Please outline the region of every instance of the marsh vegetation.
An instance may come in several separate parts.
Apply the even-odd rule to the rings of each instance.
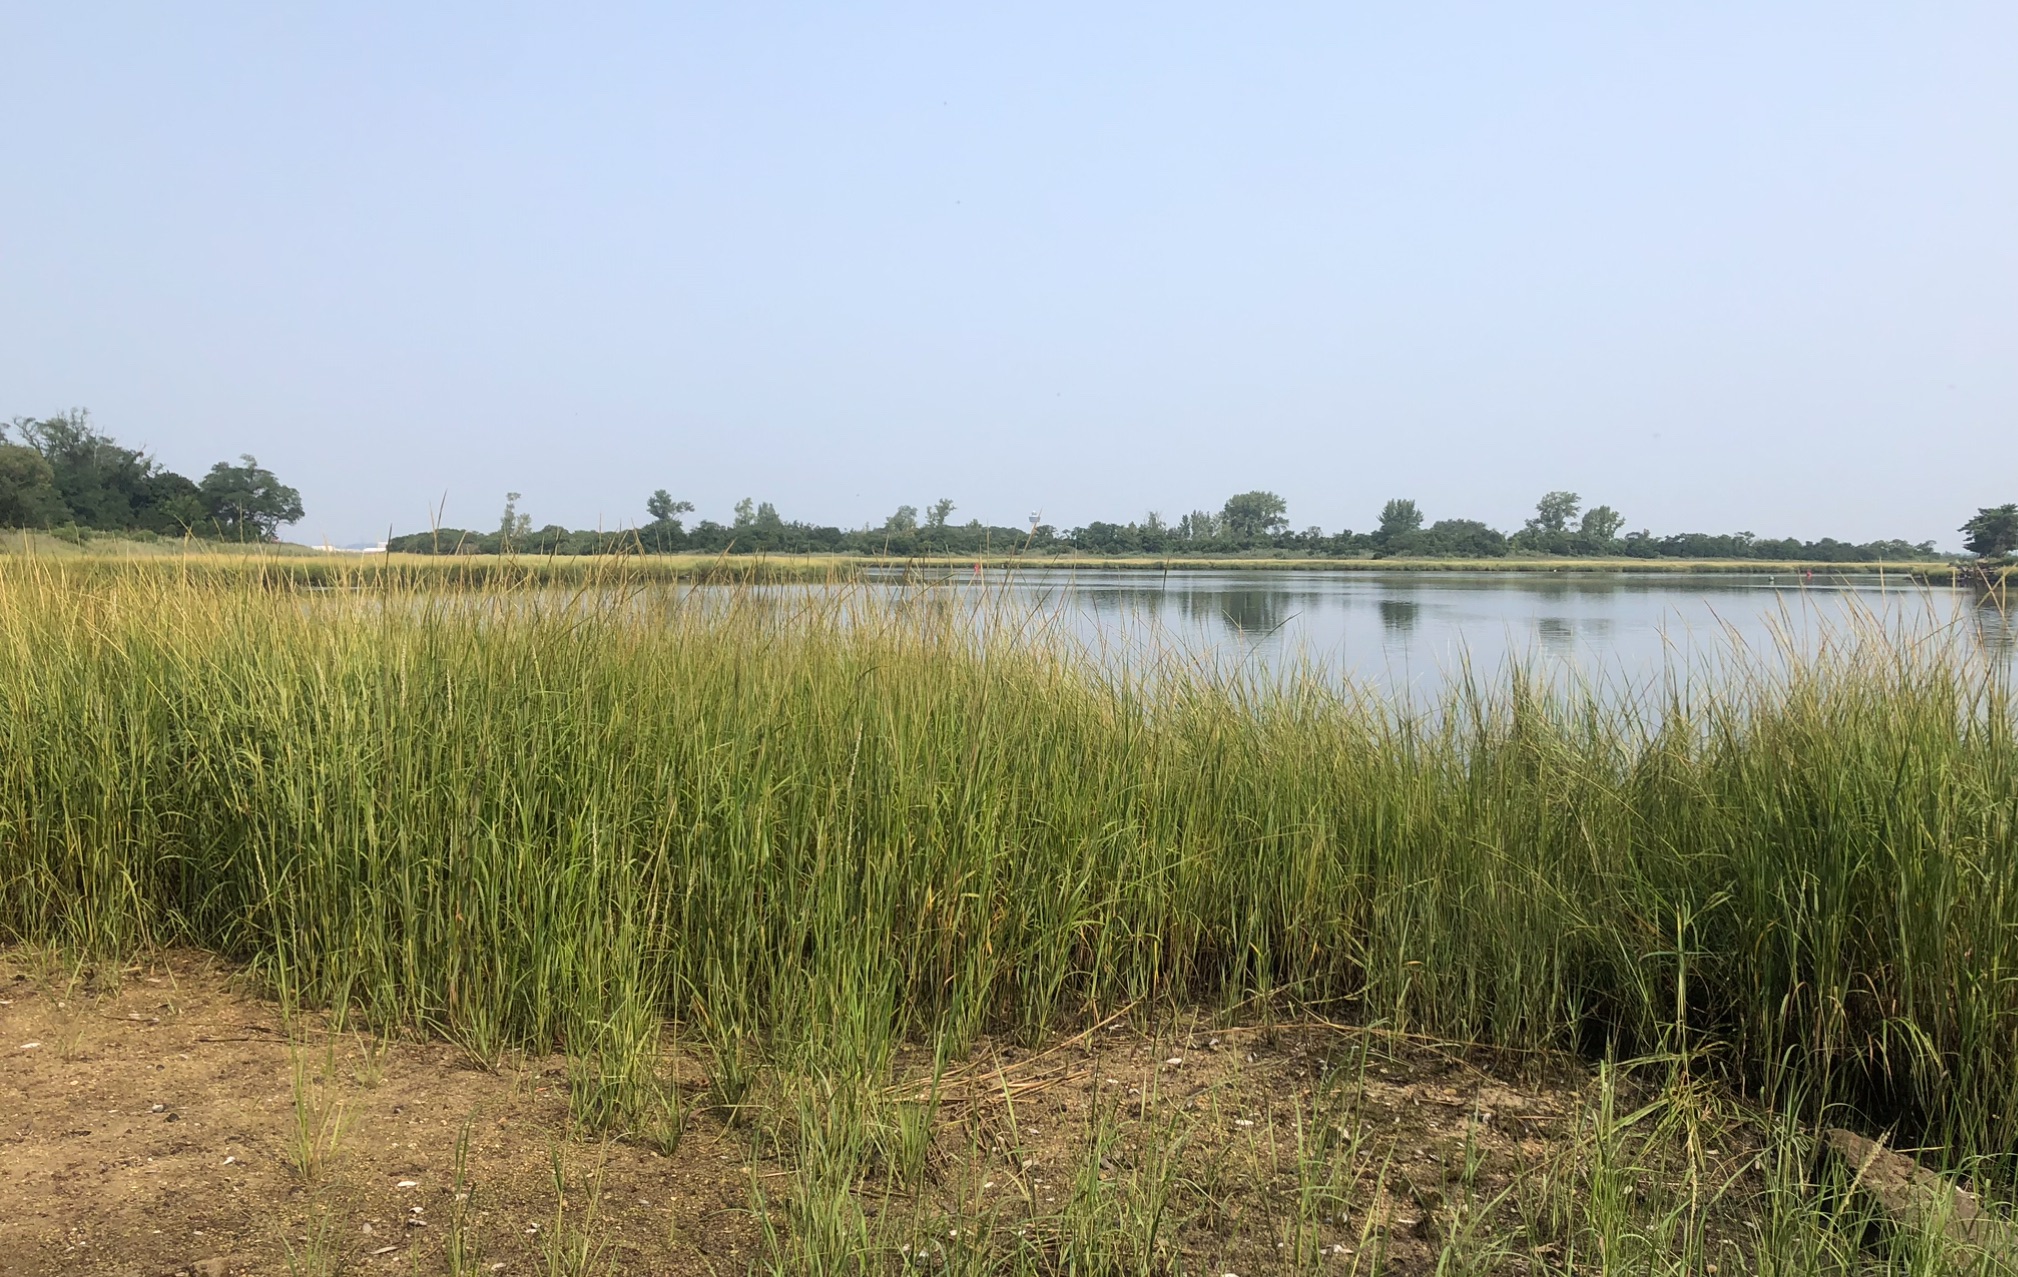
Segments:
[[[1477,1088],[1452,1111],[1437,1185],[1409,1172],[1410,1223],[1425,1271],[1702,1271],[1712,1261],[1784,1272],[1926,1271],[1935,1238],[1870,1239],[1806,1154],[1822,1122],[1893,1133],[1997,1196],[2018,1176],[2018,744],[2007,682],[1955,636],[1852,632],[1783,661],[1740,662],[1713,686],[1678,678],[1653,711],[1522,676],[1455,681],[1429,712],[1314,676],[1243,680],[1194,665],[1097,672],[1062,635],[937,604],[854,591],[648,591],[618,570],[559,589],[430,590],[413,577],[375,587],[158,562],[73,570],[21,559],[0,565],[0,936],[85,961],[187,945],[239,963],[286,1005],[340,1011],[345,1023],[448,1040],[478,1063],[559,1051],[574,1124],[669,1152],[703,1119],[781,1169],[751,1183],[767,1263],[778,1271],[1196,1272],[1247,1185],[1264,1184],[1256,1254],[1279,1266],[1380,1272],[1398,1222],[1392,1144],[1362,1138],[1374,1041],[1501,1062],[1582,1060],[1595,1071],[1558,1106],[1574,1156],[1543,1176],[1540,1146],[1464,1147]],[[1116,1016],[1180,1062],[1207,1040],[1286,1032],[1302,1063],[1268,1084],[1269,1170],[1239,1170],[1189,1129],[1216,1091],[1087,1064],[1078,1162],[1053,1198],[982,1210],[985,1168],[1031,1161],[1015,1123],[1019,1058],[1085,1059]]]

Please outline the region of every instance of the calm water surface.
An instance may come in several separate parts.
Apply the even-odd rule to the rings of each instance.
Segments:
[[[1347,678],[1397,690],[1432,691],[1465,666],[1489,676],[1514,661],[1604,682],[1643,686],[1676,669],[1714,669],[1740,649],[1773,659],[1788,646],[1806,649],[1876,623],[1904,636],[1938,635],[2009,669],[2018,650],[2018,628],[1994,607],[1978,604],[1974,594],[1873,573],[1802,576],[1759,574],[1470,573],[1281,571],[1149,573],[1120,571],[1045,571],[953,579],[946,588],[1002,595],[1105,652],[1126,659],[1151,648],[1270,672],[1308,661]]]

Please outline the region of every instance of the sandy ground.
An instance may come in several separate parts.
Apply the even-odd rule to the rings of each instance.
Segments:
[[[619,1271],[646,1273],[740,1272],[754,1254],[748,1171],[741,1146],[724,1142],[699,1121],[671,1158],[633,1145],[569,1138],[558,1059],[487,1073],[443,1044],[390,1042],[307,1031],[311,1045],[292,1047],[273,1003],[236,993],[224,970],[199,955],[176,955],[123,973],[116,988],[86,987],[0,968],[0,1274],[266,1274],[325,1268],[332,1258],[358,1271],[445,1272],[458,1136],[470,1130],[465,1175],[477,1187],[468,1230],[483,1253],[479,1271],[544,1273],[556,1223],[553,1159],[558,1153],[573,1196],[558,1233],[580,1226],[598,1166],[595,1239]],[[294,1151],[304,1137],[322,1151],[308,1175],[298,1173]],[[303,1111],[297,1114],[296,1063],[304,1069]]]
[[[790,1255],[765,1247],[765,1219],[790,1237],[798,1170],[751,1154],[761,1122],[732,1127],[702,1106],[703,1062],[678,1063],[694,1095],[683,1138],[671,1153],[570,1128],[561,1059],[517,1060],[486,1070],[446,1043],[375,1040],[306,1015],[286,1026],[275,1003],[244,991],[228,969],[204,955],[176,953],[86,980],[31,952],[0,953],[0,1274],[518,1273],[743,1273],[770,1257],[790,1272]],[[873,1157],[854,1195],[891,1271],[940,1271],[964,1252],[968,1271],[992,1271],[1019,1256],[1041,1273],[1108,1229],[1118,1236],[1160,1211],[1149,1268],[1207,1272],[1424,1272],[1480,1202],[1512,1219],[1515,1186],[1569,1167],[1592,1096],[1589,1073],[1564,1061],[1511,1063],[1329,1025],[1213,1027],[1197,1021],[1145,1027],[1120,1019],[1031,1049],[987,1041],[940,1082],[921,1158]],[[883,1117],[927,1096],[922,1058],[900,1064]],[[1509,1272],[1547,1266],[1553,1240],[1530,1229]]]

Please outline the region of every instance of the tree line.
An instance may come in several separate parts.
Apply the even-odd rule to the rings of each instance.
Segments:
[[[48,530],[77,537],[89,531],[134,537],[195,536],[244,541],[273,541],[281,527],[304,517],[299,493],[246,453],[236,464],[220,460],[198,481],[164,467],[142,450],[126,447],[96,428],[82,409],[39,419],[16,417],[0,427],[0,527]]]
[[[1370,531],[1292,528],[1284,498],[1260,489],[1230,496],[1218,510],[1193,510],[1171,521],[1155,511],[1124,523],[1100,521],[1062,530],[1034,516],[1022,527],[953,521],[955,503],[945,497],[923,508],[904,504],[881,522],[850,529],[785,519],[770,502],[738,501],[729,523],[704,518],[687,526],[696,507],[661,488],[645,502],[645,523],[621,531],[573,530],[553,523],[535,529],[511,492],[497,527],[489,531],[446,528],[391,538],[388,550],[428,554],[823,553],[897,556],[1079,553],[1092,555],[1488,558],[1526,556],[1853,561],[1938,559],[1933,542],[1805,540],[1727,533],[1625,531],[1626,518],[1608,504],[1586,507],[1577,492],[1545,493],[1521,528],[1504,532],[1475,519],[1428,520],[1416,500],[1399,498],[1387,501]],[[304,516],[300,495],[249,455],[217,463],[198,481],[169,470],[144,451],[119,444],[79,409],[43,418],[16,417],[0,427],[0,527],[145,536],[173,535],[267,542]],[[1983,508],[1961,526],[1969,553],[1997,561],[2018,553],[2018,503]]]
[[[1428,520],[1416,500],[1388,500],[1370,531],[1292,528],[1284,498],[1267,490],[1235,494],[1217,510],[1194,510],[1170,521],[1155,511],[1125,523],[1097,521],[1062,531],[1034,516],[1024,528],[952,520],[955,503],[943,498],[923,508],[904,504],[880,523],[849,529],[785,519],[770,502],[743,499],[727,524],[706,518],[687,526],[695,507],[661,489],[646,502],[646,523],[621,531],[582,531],[551,524],[535,529],[519,507],[520,493],[509,494],[499,527],[490,531],[446,528],[391,538],[388,550],[431,554],[762,553],[824,553],[898,556],[1084,553],[1092,555],[1490,558],[1522,556],[1793,560],[1853,562],[1939,559],[1933,542],[1892,539],[1866,542],[1759,537],[1750,532],[1656,534],[1625,530],[1626,518],[1607,504],[1586,507],[1577,492],[1547,492],[1522,527],[1509,533],[1471,519]],[[2018,507],[2001,507],[2010,513],[2014,540],[2018,540]]]

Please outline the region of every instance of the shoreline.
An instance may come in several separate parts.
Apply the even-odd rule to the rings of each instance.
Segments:
[[[1556,573],[1671,575],[1726,573],[1769,575],[1810,572],[1817,574],[1878,573],[1920,577],[1954,578],[1971,565],[1944,562],[1761,560],[1653,560],[1629,558],[1375,559],[1176,558],[1062,556],[942,556],[910,559],[832,556],[838,561],[849,561],[876,568],[963,568],[978,564],[988,570],[1066,571],[1080,569],[1155,572],[1245,571],[1266,572],[1311,572]],[[793,560],[801,556],[769,556]]]
[[[1960,585],[1981,570],[1970,561],[1864,561],[1512,557],[1502,558],[1339,558],[1239,556],[1097,556],[1074,554],[1008,554],[899,556],[810,553],[651,554],[610,556],[440,555],[335,552],[289,543],[256,546],[216,543],[99,541],[81,546],[48,544],[53,538],[37,537],[25,544],[0,542],[0,560],[123,563],[195,561],[241,565],[284,563],[296,570],[340,565],[368,573],[390,567],[413,572],[493,571],[506,567],[581,571],[643,569],[648,573],[734,578],[785,571],[797,579],[811,579],[824,571],[839,576],[895,571],[956,574],[973,570],[1042,572],[1106,571],[1169,574],[1212,572],[1290,573],[1428,573],[1609,575],[1657,577],[1721,574],[1780,575],[1893,575],[1927,584]],[[2018,569],[2008,566],[1989,570],[2001,582]]]

